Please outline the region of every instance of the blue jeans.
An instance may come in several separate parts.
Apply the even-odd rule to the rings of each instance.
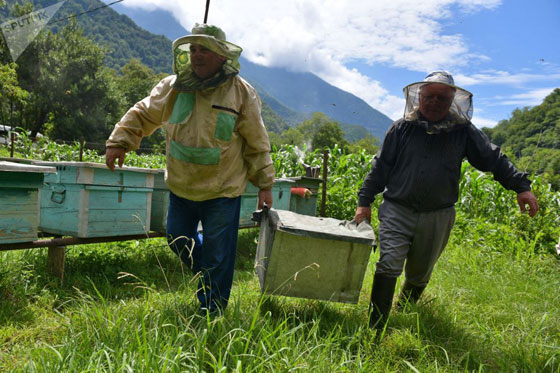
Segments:
[[[223,310],[227,305],[231,290],[236,254],[240,211],[241,197],[231,198],[220,198],[203,201],[193,201],[179,197],[170,192],[169,206],[167,214],[167,237],[169,246],[181,259],[184,264],[191,269],[193,273],[202,275],[199,281],[197,295],[202,307],[206,307],[209,311],[213,311],[219,308]],[[203,235],[197,231],[199,222],[202,222]]]

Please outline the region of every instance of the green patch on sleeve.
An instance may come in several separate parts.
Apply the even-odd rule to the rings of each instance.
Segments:
[[[225,141],[229,141],[231,139],[236,120],[236,116],[234,115],[223,112],[218,112],[217,123],[214,135],[217,139]]]
[[[195,101],[195,96],[193,93],[189,93],[181,92],[176,97],[171,116],[169,120],[169,124],[180,124],[189,116],[192,111],[194,107]]]
[[[174,158],[187,162],[203,165],[215,165],[219,163],[220,157],[220,148],[197,148],[185,146],[178,143],[172,140],[170,144],[170,155]]]

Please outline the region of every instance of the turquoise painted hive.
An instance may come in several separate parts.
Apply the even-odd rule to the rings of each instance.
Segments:
[[[39,189],[43,185],[44,173],[56,173],[55,167],[46,167],[36,166],[11,162],[0,161],[0,244],[32,241],[37,240],[38,236],[39,214]]]
[[[322,181],[321,179],[303,176],[305,177],[293,177],[289,178],[294,182],[293,188],[304,188],[309,190],[309,196],[301,196],[292,192],[289,210],[304,215],[316,216],[318,194],[319,192],[319,187]]]
[[[40,230],[47,233],[85,238],[90,237],[106,237],[139,234],[143,234],[150,230],[152,195],[154,184],[154,177],[158,170],[128,167],[116,168],[113,173],[103,164],[80,162],[32,162],[37,165],[48,165],[56,167],[57,173],[46,175],[40,194]]]
[[[155,232],[166,233],[166,225],[167,213],[169,202],[169,190],[164,180],[165,170],[158,169],[154,177],[154,184],[152,196],[152,200],[150,224],[150,229]]]
[[[253,212],[257,211],[258,197],[259,189],[250,182],[248,182],[245,191],[242,195],[240,217],[240,227],[254,227],[255,223],[252,219]],[[273,208],[287,210],[290,208],[290,202],[291,196],[290,192],[291,188],[294,184],[294,180],[279,178],[274,181],[272,189],[273,203]]]
[[[255,222],[251,220],[253,212],[257,209],[258,197],[258,193],[259,189],[250,182],[247,182],[246,188],[244,192],[241,197],[240,221],[239,227],[251,227],[255,226]]]

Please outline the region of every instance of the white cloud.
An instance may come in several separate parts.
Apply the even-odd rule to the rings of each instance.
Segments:
[[[344,0],[239,0],[235,1],[213,0],[210,5],[208,23],[219,25],[224,29],[229,40],[244,47],[244,56],[253,62],[268,66],[280,67],[295,71],[306,71],[314,73],[326,81],[363,99],[370,105],[394,119],[401,117],[405,102],[402,98],[389,94],[380,82],[344,65],[357,60],[371,65],[380,64],[424,73],[431,70],[464,66],[473,61],[488,60],[487,56],[470,53],[461,34],[445,34],[441,23],[451,19],[458,8],[470,13],[483,9],[494,9],[502,0],[384,0],[366,1]],[[121,5],[147,9],[162,8],[171,12],[182,26],[190,30],[195,22],[203,22],[205,2],[181,0],[128,0]],[[472,84],[484,81],[484,76],[462,77],[458,80],[464,79]]]
[[[493,70],[468,76],[460,74],[455,75],[455,83],[460,86],[487,85],[500,85],[519,86],[528,83],[533,83],[560,79],[560,73],[542,74],[520,73],[513,74],[505,71],[497,71]]]
[[[512,95],[506,97],[498,96],[496,102],[497,105],[514,105],[519,107],[532,106],[538,105],[542,103],[543,99],[551,93],[556,88],[544,88],[534,89],[524,93]]]
[[[480,128],[484,127],[491,128],[497,125],[498,121],[492,119],[481,117],[474,115],[472,119],[472,123],[477,127]]]

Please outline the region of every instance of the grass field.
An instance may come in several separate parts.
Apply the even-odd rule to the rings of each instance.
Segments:
[[[449,244],[436,266],[433,277],[419,304],[403,312],[392,312],[384,337],[379,341],[367,326],[368,304],[376,253],[370,258],[359,302],[354,305],[281,297],[261,296],[253,265],[258,229],[241,230],[232,297],[227,310],[222,317],[209,318],[199,313],[195,294],[197,279],[187,272],[162,239],[154,239],[68,247],[64,283],[50,276],[46,267],[46,249],[0,252],[0,372],[136,372],[233,371],[242,372],[299,371],[322,372],[348,371],[441,372],[473,371],[496,372],[560,372],[560,262],[554,247],[560,233],[560,194],[540,178],[534,178],[533,188],[541,208],[536,218],[531,219],[517,211],[514,193],[506,191],[488,176],[471,169],[464,163],[457,219]],[[336,154],[329,159],[327,215],[341,219],[351,217],[356,204],[356,193],[372,156]],[[45,143],[42,147],[29,144],[19,152],[39,159],[75,160],[76,149]],[[272,155],[279,175],[300,175],[298,155],[288,149]],[[130,157],[133,165],[145,167],[161,167],[161,157]],[[98,161],[99,156],[91,153],[87,161]],[[307,164],[320,164],[320,158],[316,157]]]
[[[558,259],[550,255],[513,255],[499,251],[482,236],[499,227],[489,224],[474,230],[460,216],[449,245],[437,266],[432,280],[420,303],[406,312],[393,312],[384,337],[380,343],[366,326],[368,302],[375,254],[371,258],[359,303],[351,305],[281,297],[262,297],[252,266],[255,248],[256,230],[241,231],[232,300],[224,316],[211,319],[197,313],[196,280],[187,273],[161,239],[70,247],[67,255],[65,281],[61,284],[46,273],[46,252],[40,249],[0,253],[2,268],[0,288],[0,369],[7,371],[252,371],[490,371],[560,371],[560,295],[558,291]]]

